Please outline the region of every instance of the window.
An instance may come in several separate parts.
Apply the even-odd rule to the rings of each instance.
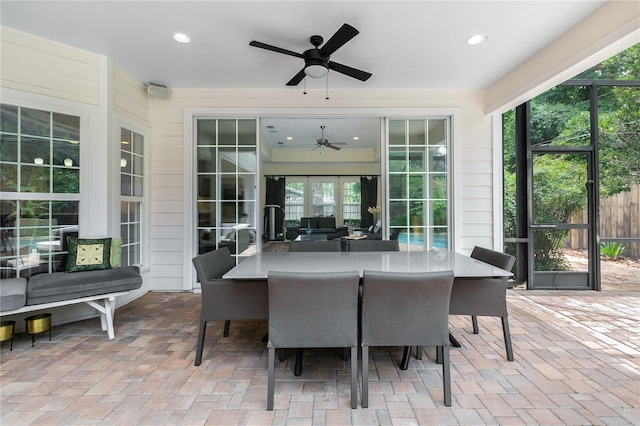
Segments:
[[[359,227],[361,220],[361,187],[360,182],[350,182],[342,182],[342,220],[344,224],[350,225],[353,227]]]
[[[246,255],[255,248],[256,236],[256,175],[257,169],[256,138],[256,119],[198,119],[196,123],[197,187],[197,209],[198,215],[197,232],[199,245],[198,252],[200,254],[222,247],[228,247],[233,256]]]
[[[49,111],[4,104],[0,106],[0,212],[1,217],[0,240],[0,278],[27,276],[38,273],[64,270],[66,266],[66,254],[60,237],[62,229],[78,231],[80,151],[80,117]]]
[[[311,183],[312,195],[312,201],[311,205],[312,211],[312,216],[335,216],[336,210],[336,182],[316,181]]]
[[[301,218],[305,216],[304,212],[305,208],[305,197],[304,182],[292,182],[287,180],[285,190],[285,225],[295,225],[299,224]]]
[[[389,123],[389,155],[388,159],[389,177],[389,211],[391,234],[398,235],[398,239],[407,250],[430,250],[434,248],[449,248],[448,216],[448,177],[447,172],[448,124],[447,119],[391,119]]]
[[[122,248],[121,261],[123,266],[136,265],[141,264],[141,222],[144,191],[144,136],[126,128],[122,127],[120,131],[120,176],[121,195],[120,200],[120,231],[122,239]]]

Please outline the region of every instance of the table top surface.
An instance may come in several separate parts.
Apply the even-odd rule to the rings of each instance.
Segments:
[[[276,252],[258,253],[245,259],[222,277],[229,279],[266,279],[269,271],[281,271],[319,273],[331,271],[335,272],[358,271],[362,278],[364,270],[392,272],[430,272],[452,270],[457,278],[475,278],[508,277],[512,273],[461,254],[449,251],[400,251],[398,252]]]

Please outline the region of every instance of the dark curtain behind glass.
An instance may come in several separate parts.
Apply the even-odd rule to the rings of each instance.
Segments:
[[[276,215],[276,225],[277,233],[281,233],[284,228],[284,217],[285,195],[285,186],[286,181],[284,177],[275,178],[273,177],[266,177],[266,184],[265,205],[277,205],[281,207],[281,209],[275,209]],[[265,218],[263,231],[265,235],[267,234],[266,211],[265,212]]]
[[[377,206],[377,188],[378,178],[376,177],[368,178],[364,176],[360,178],[361,186],[361,221],[360,228],[367,228],[373,225],[373,215],[367,211],[370,206]]]

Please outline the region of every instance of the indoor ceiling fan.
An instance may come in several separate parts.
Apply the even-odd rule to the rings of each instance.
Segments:
[[[311,35],[310,41],[314,48],[309,49],[302,53],[302,54],[256,41],[251,41],[250,46],[256,47],[304,59],[304,66],[287,84],[287,86],[296,86],[307,76],[314,78],[321,78],[328,74],[329,69],[359,80],[364,81],[368,80],[373,74],[338,63],[330,61],[330,56],[359,33],[355,28],[345,23],[337,31],[320,49],[319,47],[323,42],[323,37],[318,35]]]
[[[336,145],[346,145],[346,143],[331,143],[326,139],[324,137],[324,131],[325,127],[326,126],[322,125],[320,126],[321,130],[321,138],[316,140],[316,144],[318,144],[312,149],[315,149],[323,147],[327,147],[335,150],[339,150],[342,149]]]

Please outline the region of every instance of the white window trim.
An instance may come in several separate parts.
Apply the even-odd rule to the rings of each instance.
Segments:
[[[150,268],[149,254],[150,250],[150,230],[151,212],[149,200],[151,187],[150,182],[151,175],[150,170],[151,163],[150,154],[150,128],[140,123],[134,121],[118,113],[114,113],[113,128],[113,139],[110,150],[109,169],[113,171],[110,181],[110,189],[112,204],[109,221],[110,235],[114,237],[120,237],[120,201],[137,201],[140,197],[121,196],[120,180],[121,176],[120,155],[121,151],[120,144],[121,127],[144,136],[143,167],[143,193],[141,205],[140,220],[141,231],[140,242],[140,268],[144,271]]]

